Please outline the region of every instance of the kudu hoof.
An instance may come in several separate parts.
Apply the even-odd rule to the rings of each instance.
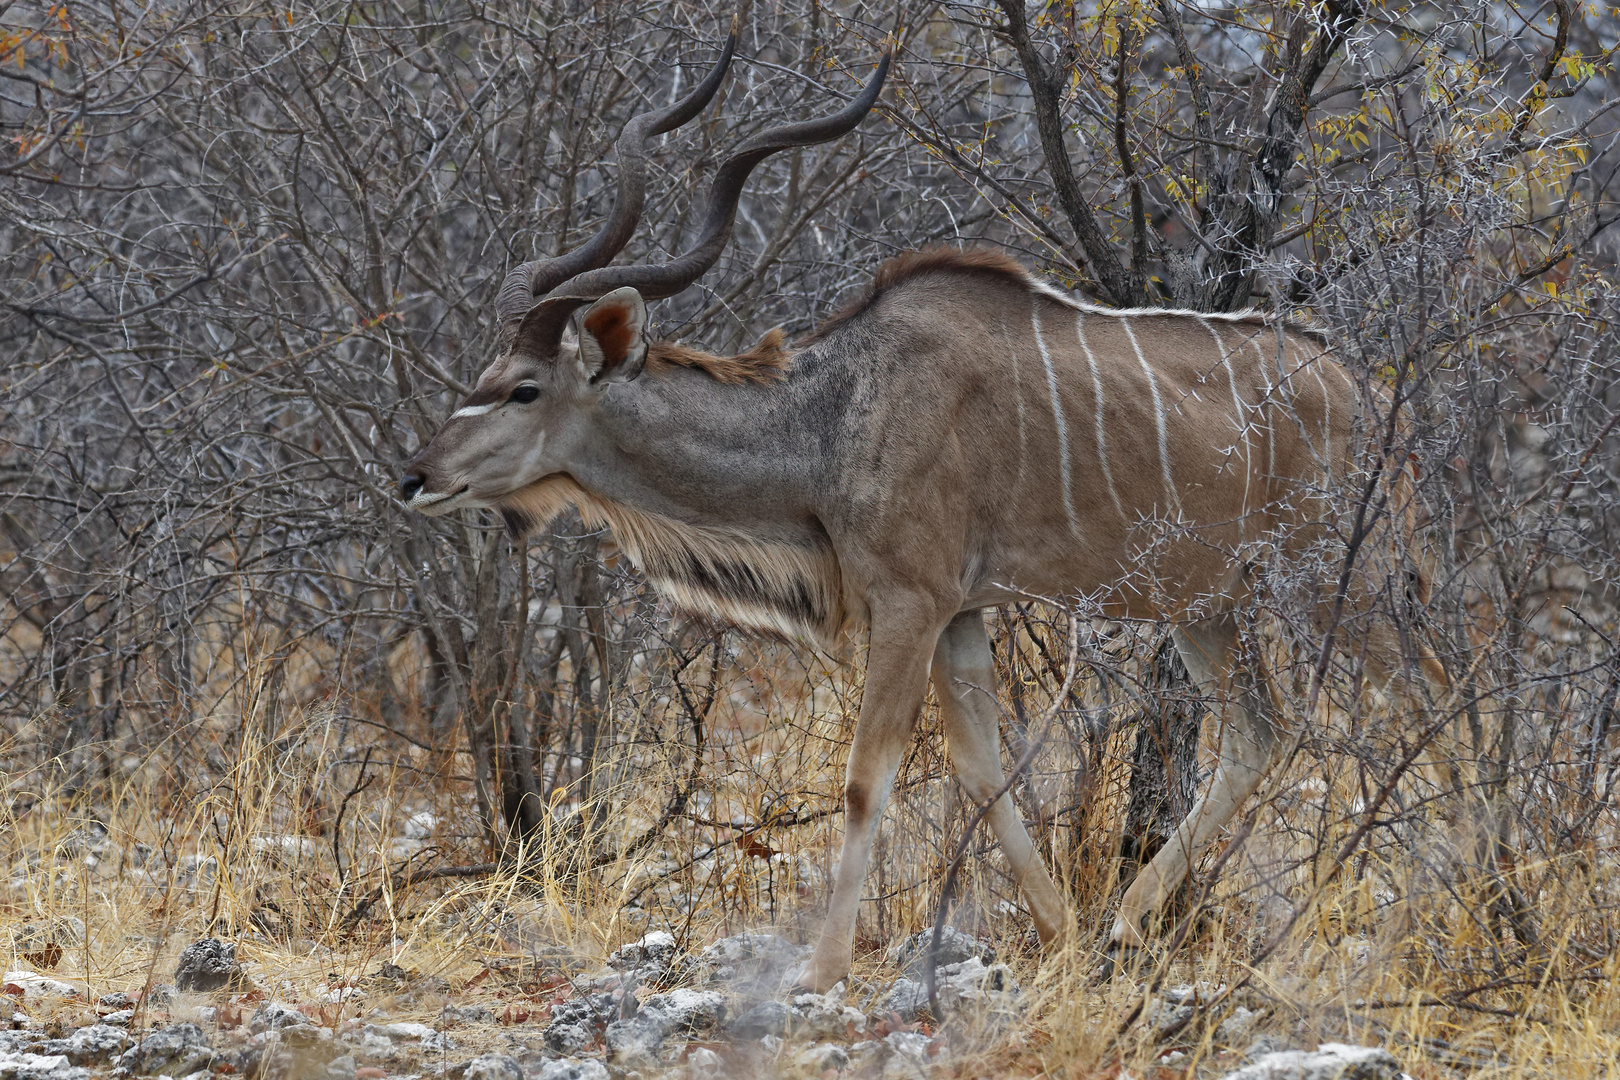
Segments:
[[[1121,974],[1128,976],[1139,970],[1150,957],[1147,948],[1111,941],[1103,952],[1101,962],[1092,979],[1093,985],[1102,985],[1112,981]]]

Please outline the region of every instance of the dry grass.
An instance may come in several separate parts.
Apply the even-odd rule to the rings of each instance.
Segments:
[[[715,681],[702,766],[693,774],[680,710],[646,681],[615,703],[610,737],[590,787],[559,780],[544,830],[506,871],[411,881],[411,873],[485,863],[490,857],[464,754],[430,747],[433,736],[415,708],[392,733],[365,699],[300,698],[296,677],[274,678],[245,638],[216,656],[214,707],[187,721],[177,709],[160,750],[141,761],[104,747],[110,775],[70,792],[52,762],[10,772],[0,833],[8,869],[0,910],[9,968],[46,969],[97,996],[171,981],[178,949],[205,933],[233,940],[262,994],[299,1003],[332,1027],[358,1016],[435,1022],[444,1004],[489,1006],[499,1022],[458,1028],[459,1057],[537,1040],[549,1005],[576,975],[648,929],[668,929],[691,952],[728,933],[766,927],[803,942],[817,923],[842,823],[834,808],[859,684],[834,659],[745,644],[692,682]],[[1609,943],[1620,929],[1612,809],[1591,816],[1577,842],[1516,834],[1527,853],[1502,873],[1530,902],[1537,940],[1504,921],[1494,886],[1469,855],[1478,839],[1465,801],[1421,803],[1426,781],[1414,772],[1336,870],[1331,856],[1365,823],[1370,760],[1387,751],[1374,715],[1350,744],[1341,715],[1329,714],[1205,872],[1215,883],[1181,947],[1108,982],[1097,980],[1099,934],[1121,885],[1117,825],[1127,782],[1128,729],[1111,732],[1101,746],[1053,736],[1032,785],[1040,796],[1039,839],[1075,899],[1082,934],[1061,956],[1038,955],[996,852],[987,844],[967,864],[952,921],[993,943],[1024,985],[1024,1024],[1008,1030],[947,1018],[952,1050],[936,1067],[941,1075],[1218,1076],[1260,1034],[1297,1046],[1340,1040],[1389,1046],[1414,1077],[1609,1076],[1620,1051],[1620,1001]],[[933,921],[941,880],[969,811],[948,780],[934,718],[927,712],[878,842],[861,917],[853,992],[871,998],[896,978],[887,948]],[[700,778],[684,812],[636,854],[581,869],[581,853],[619,852],[661,818],[672,789]],[[1164,1032],[1168,1012],[1142,1002],[1151,986],[1198,985],[1200,1006],[1179,1030]],[[384,962],[436,980],[407,993],[374,978]],[[30,955],[24,924],[57,929],[61,955]],[[0,751],[9,762],[30,760],[29,727]],[[1238,1034],[1218,1027],[1240,1007],[1260,1016]],[[87,1020],[84,1005],[62,1005],[64,1024]],[[1100,683],[1082,688],[1101,716]]]

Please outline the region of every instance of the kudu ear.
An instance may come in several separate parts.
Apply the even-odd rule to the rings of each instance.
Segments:
[[[636,288],[626,286],[611,291],[592,304],[580,318],[579,357],[592,384],[631,381],[640,375],[644,366],[648,347],[645,336],[646,316],[645,303]]]

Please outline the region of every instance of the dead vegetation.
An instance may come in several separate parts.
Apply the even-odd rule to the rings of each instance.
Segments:
[[[602,537],[569,520],[521,551],[477,515],[430,525],[393,505],[391,478],[489,358],[492,295],[509,263],[569,246],[611,201],[611,143],[625,117],[681,88],[710,61],[724,20],[691,5],[110,4],[0,5],[0,334],[6,353],[0,433],[0,944],[8,948],[0,1036],[52,1040],[109,1013],[140,1030],[196,1021],[225,1055],[281,1029],[390,1075],[452,1070],[489,1051],[539,1073],[558,1010],[627,984],[607,956],[651,931],[671,934],[677,957],[635,995],[721,987],[733,1019],[768,994],[700,956],[713,943],[755,930],[803,943],[831,879],[847,731],[862,687],[836,657],[770,646],[670,617]],[[887,117],[846,142],[766,163],[745,196],[735,249],[699,289],[659,308],[662,335],[732,354],[776,324],[804,333],[852,298],[884,255],[940,241],[996,243],[1047,275],[1119,303],[1258,304],[1325,326],[1352,375],[1393,395],[1368,462],[1411,461],[1435,596],[1417,612],[1393,579],[1378,615],[1439,654],[1458,690],[1441,701],[1386,699],[1357,686],[1358,623],[1336,627],[1334,653],[1306,625],[1297,577],[1267,583],[1249,633],[1277,675],[1291,753],[1181,897],[1154,950],[1104,981],[1100,934],[1135,861],[1184,801],[1199,707],[1156,658],[1159,632],[1034,602],[994,623],[1008,763],[1039,747],[1012,790],[1072,901],[1082,933],[1065,955],[1039,956],[996,853],[950,780],[931,714],[902,770],[869,876],[849,997],[868,1029],[814,1037],[852,1055],[800,1060],[806,1044],[672,1028],[656,1063],[746,1073],[920,1068],[944,1076],[1217,1077],[1255,1046],[1383,1045],[1412,1077],[1609,1077],[1620,1052],[1616,830],[1617,434],[1613,14],[1551,8],[1077,6],[937,5],[909,17]],[[725,100],[656,151],[643,259],[681,248],[704,169],[763,123],[811,114],[866,73],[827,65],[873,55],[889,10],[782,3],[750,11]],[[949,1000],[917,1017],[893,1006],[900,943],[933,925],[950,875],[950,923],[990,946],[1020,987],[1012,1017]],[[169,996],[181,948],[204,936],[235,944],[239,983]],[[1282,86],[1302,94],[1292,166],[1254,173],[1249,135],[1274,129]],[[1341,494],[1344,522],[1390,494],[1377,483]],[[1073,693],[1053,706],[1072,631],[1080,642]],[[1247,275],[1236,299],[1228,238],[1242,233]],[[1302,86],[1315,47],[1337,34],[1326,64]]]

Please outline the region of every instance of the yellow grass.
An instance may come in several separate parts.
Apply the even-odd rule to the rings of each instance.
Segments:
[[[468,781],[474,770],[458,728],[452,745],[425,750],[386,732],[368,700],[300,699],[297,678],[272,681],[264,653],[240,642],[219,654],[213,707],[188,722],[177,708],[169,735],[145,761],[105,747],[111,775],[70,792],[67,772],[49,762],[8,775],[0,836],[7,871],[0,911],[8,970],[47,966],[23,954],[22,926],[57,927],[63,949],[50,975],[83,985],[90,997],[171,982],[178,950],[207,933],[231,940],[263,995],[304,1004],[326,1025],[368,1016],[435,1022],[444,1004],[489,1006],[503,1022],[457,1028],[458,1058],[539,1039],[549,1001],[567,990],[564,977],[599,968],[608,952],[650,929],[669,929],[689,952],[740,930],[770,928],[802,943],[818,924],[841,826],[836,800],[859,687],[858,664],[733,641],[719,677],[698,793],[657,842],[635,856],[576,873],[581,851],[617,851],[656,820],[690,768],[680,710],[615,703],[590,802],[578,803],[579,784],[558,785],[544,832],[497,873],[409,884],[408,870],[481,864],[492,857]],[[1103,933],[1123,882],[1117,853],[1131,732],[1115,733],[1075,807],[1083,747],[1054,731],[1038,765],[1039,839],[1075,902],[1080,934],[1062,954],[1040,955],[992,845],[969,858],[950,921],[992,942],[1023,984],[1024,1022],[1008,1030],[946,1017],[952,1049],[935,1068],[943,1076],[1206,1076],[1235,1067],[1248,1043],[1264,1034],[1305,1049],[1327,1040],[1387,1046],[1414,1077],[1608,1077],[1620,1053],[1620,1000],[1607,944],[1620,930],[1612,811],[1558,857],[1523,856],[1505,874],[1531,898],[1542,938],[1529,948],[1488,916],[1492,884],[1467,868],[1478,837],[1465,802],[1418,808],[1400,843],[1376,831],[1336,873],[1330,856],[1360,825],[1368,796],[1354,763],[1328,738],[1346,718],[1323,712],[1322,732],[1272,784],[1179,951],[1137,957],[1136,967],[1107,982],[1097,977]],[[950,783],[931,710],[899,780],[866,883],[851,996],[870,999],[897,977],[887,949],[933,922],[943,874],[970,810]],[[1179,1032],[1162,1038],[1140,1008],[1153,986],[1198,985],[1203,1009]],[[384,962],[445,981],[404,995],[372,978]],[[0,749],[6,761],[25,761],[45,714]],[[1252,1027],[1223,1042],[1217,1026],[1239,1007],[1262,1014]],[[405,839],[406,821],[427,811],[438,823],[425,840]],[[803,818],[805,823],[742,833],[727,824]],[[83,1002],[54,1007],[63,1024],[89,1022]],[[405,734],[426,744],[429,727],[412,707]],[[208,999],[184,997],[173,1013],[183,1019]],[[82,919],[83,940],[58,924]],[[414,657],[397,662],[408,686]]]

